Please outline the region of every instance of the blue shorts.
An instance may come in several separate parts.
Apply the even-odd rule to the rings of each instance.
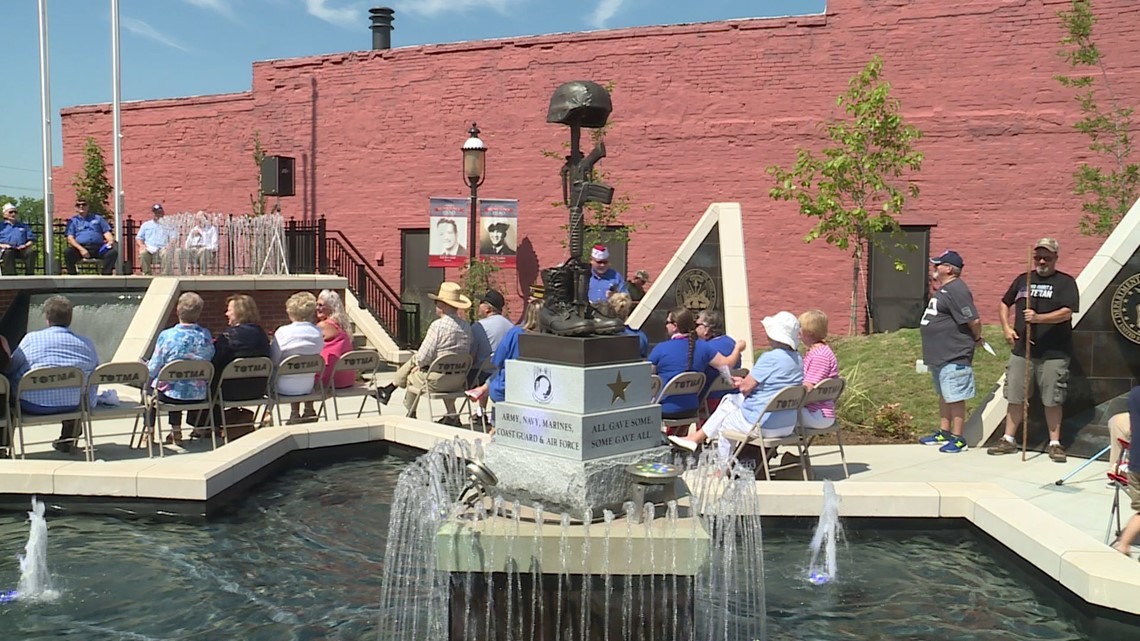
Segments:
[[[973,368],[968,365],[949,363],[931,369],[934,390],[946,403],[954,403],[970,399],[975,396],[975,386]]]

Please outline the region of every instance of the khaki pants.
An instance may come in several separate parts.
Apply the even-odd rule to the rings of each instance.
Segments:
[[[140,264],[143,275],[152,275],[152,268],[156,262],[161,269],[166,251],[163,249],[153,253],[144,250],[140,254]]]
[[[443,392],[460,391],[465,381],[461,378],[456,379],[458,385],[453,389],[444,389],[435,387],[436,382],[441,378],[440,374],[434,373],[429,377],[426,370],[418,368],[413,359],[406,362],[397,370],[393,383],[398,387],[405,388],[404,403],[408,416],[415,416],[420,396],[419,392],[430,386],[435,391]],[[444,400],[448,415],[456,413],[455,405],[453,400]]]
[[[1110,433],[1110,456],[1109,461],[1110,471],[1116,472],[1115,468],[1122,456],[1123,447],[1120,443],[1119,438],[1129,443],[1131,439],[1131,431],[1130,418],[1128,412],[1124,412],[1112,416],[1108,421],[1108,425]]]

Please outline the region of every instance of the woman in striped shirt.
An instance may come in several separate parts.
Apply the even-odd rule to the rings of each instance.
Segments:
[[[802,313],[799,317],[801,339],[806,349],[803,359],[803,385],[809,391],[826,378],[839,378],[839,370],[836,356],[826,341],[828,333],[828,318],[824,312],[814,309]],[[833,400],[807,404],[801,411],[801,417],[804,426],[811,429],[819,429],[831,426],[835,420],[835,404]]]

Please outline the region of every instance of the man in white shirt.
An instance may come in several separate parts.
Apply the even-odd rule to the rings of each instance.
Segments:
[[[270,348],[270,357],[276,365],[280,365],[283,360],[293,355],[320,355],[324,346],[323,332],[314,324],[317,303],[316,298],[311,292],[299,292],[286,299],[286,311],[291,323],[281,326],[275,331]],[[277,391],[282,397],[307,395],[312,392],[316,378],[311,374],[299,374],[297,375],[280,375],[277,380]],[[291,403],[289,424],[300,422],[300,403]]]
[[[161,264],[166,247],[169,242],[169,231],[160,223],[165,213],[161,204],[153,204],[152,209],[153,219],[143,223],[136,236],[137,250],[140,258],[141,270],[144,275],[153,275],[153,266],[156,261]]]

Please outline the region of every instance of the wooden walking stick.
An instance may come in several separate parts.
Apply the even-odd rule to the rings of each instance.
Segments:
[[[1024,356],[1025,360],[1022,429],[1022,461],[1026,461],[1029,420],[1029,403],[1032,371],[1031,352],[1032,323],[1026,318],[1025,323],[1025,343]],[[1032,298],[1031,281],[1034,270],[1034,246],[1029,249],[1028,265],[1026,276],[1026,310],[1031,309]]]

